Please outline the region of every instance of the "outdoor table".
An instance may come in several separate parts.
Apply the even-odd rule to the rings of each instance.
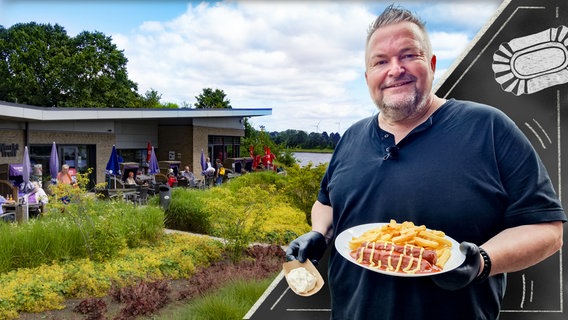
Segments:
[[[137,197],[139,193],[140,192],[136,189],[133,189],[126,192],[122,193],[123,197],[126,201],[134,201]]]
[[[15,218],[17,222],[24,222],[29,220],[29,208],[37,208],[41,211],[43,204],[39,203],[27,204],[23,204],[15,202],[11,202],[7,203],[3,203],[2,206],[3,212],[6,213],[15,212]]]
[[[153,177],[150,175],[141,174],[136,177],[136,180],[138,180],[142,182],[149,182],[153,180]]]

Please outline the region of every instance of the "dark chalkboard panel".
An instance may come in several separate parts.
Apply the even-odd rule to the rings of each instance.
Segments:
[[[568,161],[562,154],[568,155],[568,63],[568,0],[514,0],[505,5],[487,29],[474,40],[464,58],[458,61],[440,84],[436,91],[441,97],[479,101],[496,107],[511,117],[529,139],[543,161],[562,201],[564,208],[568,208],[567,198],[562,186],[568,186],[566,178],[562,176],[562,168],[567,167]],[[508,285],[500,319],[552,319],[566,319],[568,315],[566,308],[566,275],[562,273],[568,262],[565,249],[547,260],[529,269],[508,275]]]
[[[513,0],[505,1],[495,16],[471,43],[465,55],[456,61],[451,70],[438,83],[436,90],[437,96],[476,101],[491,105],[503,111],[512,118],[530,140],[544,162],[565,209],[568,208],[566,193],[568,183],[562,173],[568,166],[568,150],[568,0]],[[508,285],[502,309],[501,320],[554,320],[567,319],[568,278],[563,272],[567,266],[566,244],[563,250],[538,265],[519,272],[508,274]],[[307,298],[297,296],[288,289],[285,279],[279,277],[244,318],[246,319],[311,319],[329,319],[330,312],[329,293],[327,286],[314,296]],[[325,280],[327,268],[327,260],[323,259],[318,268]],[[568,227],[566,223],[563,230],[568,234]]]

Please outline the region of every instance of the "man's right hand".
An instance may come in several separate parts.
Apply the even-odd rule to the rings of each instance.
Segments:
[[[303,264],[307,259],[310,259],[314,265],[317,265],[319,261],[324,254],[327,247],[327,242],[325,237],[320,233],[316,231],[311,231],[299,237],[291,242],[286,251],[286,257],[287,261],[297,260]]]

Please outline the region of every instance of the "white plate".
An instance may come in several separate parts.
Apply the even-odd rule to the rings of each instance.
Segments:
[[[450,237],[446,235],[446,238],[452,242],[451,256],[445,265],[442,271],[433,273],[423,273],[417,274],[388,271],[363,265],[359,263],[353,258],[350,255],[349,243],[353,237],[358,237],[366,231],[389,224],[387,223],[371,223],[367,224],[359,225],[348,229],[342,232],[336,237],[335,244],[336,249],[344,258],[360,267],[376,272],[401,277],[419,277],[437,275],[454,269],[462,264],[465,259],[465,255],[459,250],[459,243]]]

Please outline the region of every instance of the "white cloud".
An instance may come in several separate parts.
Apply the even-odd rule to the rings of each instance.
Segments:
[[[273,109],[273,116],[252,119],[252,123],[265,125],[268,131],[282,131],[288,129],[315,131],[315,124],[320,122],[319,131],[336,132],[340,126],[342,131],[357,120],[377,112],[370,101],[364,79],[363,49],[368,25],[376,17],[365,2],[324,3],[280,2],[276,3],[246,1],[209,4],[189,5],[187,11],[171,21],[147,21],[130,33],[113,35],[114,41],[129,59],[128,68],[130,78],[139,84],[139,92],[154,89],[161,93],[163,102],[194,103],[195,97],[205,88],[223,89],[234,108],[247,108],[268,107]],[[439,60],[454,60],[472,37],[463,32],[440,29],[430,33]],[[425,20],[436,12],[422,9],[419,14],[426,14]],[[456,18],[447,12],[435,18],[447,19]]]
[[[429,34],[430,36],[434,52],[438,59],[447,60],[453,60],[462,53],[462,52],[471,40],[466,33],[433,32]]]

